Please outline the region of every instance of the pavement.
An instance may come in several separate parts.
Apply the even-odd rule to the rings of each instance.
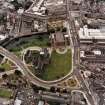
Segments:
[[[64,48],[64,51],[60,51],[60,49],[56,49],[56,52],[59,54],[65,54],[66,53],[68,49],[66,48]]]

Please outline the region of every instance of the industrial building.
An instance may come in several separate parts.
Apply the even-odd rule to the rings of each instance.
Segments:
[[[80,43],[93,43],[93,40],[97,40],[98,43],[102,43],[103,42],[104,44],[105,38],[105,32],[104,28],[99,29],[95,29],[91,28],[91,29],[87,27],[89,26],[85,25],[84,24],[83,28],[80,28],[78,32],[80,41]]]
[[[22,103],[22,101],[18,99],[16,99],[14,105],[21,105]]]

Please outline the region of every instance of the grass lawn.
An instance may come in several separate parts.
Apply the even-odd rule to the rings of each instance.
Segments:
[[[4,64],[0,64],[0,68],[2,68],[6,70],[10,70],[11,69],[11,65],[7,63],[2,63]]]
[[[51,60],[51,64],[48,65],[45,70],[44,74],[42,75],[42,79],[47,80],[54,80],[64,76],[69,72],[70,72],[70,71],[72,68],[72,55],[71,50],[68,50],[67,53],[63,54],[59,54],[55,52],[57,51],[53,51],[52,53]]]
[[[0,87],[0,97],[5,98],[10,98],[12,94],[12,91],[7,90],[5,89],[1,89]]]
[[[47,38],[45,37],[44,39],[44,37],[41,39],[35,38],[28,40],[24,40],[22,41],[14,47],[13,47],[9,49],[11,52],[16,52],[14,53],[21,51],[26,48],[28,47],[35,46],[43,47],[47,46],[47,44],[49,41],[48,36]]]
[[[15,51],[13,52],[17,57],[21,58],[21,51]]]
[[[68,80],[68,84],[70,87],[74,87],[77,86],[77,82],[76,79],[73,78]]]

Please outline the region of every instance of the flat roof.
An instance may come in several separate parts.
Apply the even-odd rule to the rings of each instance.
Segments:
[[[88,29],[87,26],[82,27],[84,28],[80,28],[79,33],[80,40],[81,39],[94,39],[92,38],[99,39],[105,39],[105,30],[103,29]]]
[[[101,51],[99,50],[93,50],[92,52],[96,55],[101,55]]]
[[[74,2],[79,4],[82,3],[80,2],[84,0],[72,0]]]
[[[0,40],[4,40],[6,37],[6,35],[0,35]]]
[[[64,42],[64,37],[62,32],[56,32],[55,35],[56,42]]]
[[[44,105],[44,101],[42,101],[40,100],[38,104],[39,105]]]
[[[84,55],[85,52],[84,51],[80,51],[80,57],[85,57],[85,53]]]
[[[44,1],[45,0],[39,0],[39,2],[31,9],[34,11],[38,11],[41,5]]]
[[[14,105],[21,105],[22,101],[18,99],[16,99]]]
[[[47,0],[45,4],[46,6],[55,5],[62,5],[64,3],[63,0]]]

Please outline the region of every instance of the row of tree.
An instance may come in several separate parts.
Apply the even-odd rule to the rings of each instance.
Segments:
[[[17,70],[16,69],[14,74],[18,76],[22,76],[22,75],[21,71]],[[2,75],[2,77],[3,79],[7,79],[8,77],[8,75],[6,73]]]
[[[66,29],[68,28],[64,27],[62,29],[59,27],[55,28],[57,29],[51,28],[53,29],[48,29],[48,32],[53,33],[55,33],[55,31],[59,31],[66,32],[68,30]]]
[[[32,3],[30,0],[16,0],[9,2],[14,5],[15,9],[17,10],[21,7],[25,9],[26,10],[29,8]]]

